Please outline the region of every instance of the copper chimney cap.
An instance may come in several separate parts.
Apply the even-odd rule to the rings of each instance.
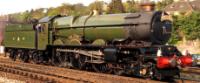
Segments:
[[[154,11],[155,7],[155,4],[152,2],[144,2],[140,4],[140,7],[142,11],[148,11],[146,12],[153,11]]]

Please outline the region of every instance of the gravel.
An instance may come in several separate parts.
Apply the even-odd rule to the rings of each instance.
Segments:
[[[0,83],[25,83],[25,82],[17,80],[11,79],[9,79],[5,77],[0,77]]]

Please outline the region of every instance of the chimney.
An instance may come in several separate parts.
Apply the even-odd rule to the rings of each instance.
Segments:
[[[150,12],[150,11],[154,11],[155,7],[155,4],[152,2],[144,2],[140,4],[141,11]]]

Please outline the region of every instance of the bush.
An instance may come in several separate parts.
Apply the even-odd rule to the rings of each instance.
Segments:
[[[175,16],[173,17],[174,19],[173,29],[172,36],[169,42],[169,43],[174,44],[178,42],[176,41],[180,41],[184,36],[187,40],[193,40],[200,39],[200,12],[193,12],[191,15],[187,16]]]

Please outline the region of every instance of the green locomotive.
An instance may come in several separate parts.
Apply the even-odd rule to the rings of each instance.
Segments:
[[[8,24],[6,29],[4,42],[3,42],[6,48],[6,52],[9,53],[10,58],[14,60],[19,56],[22,61],[27,62],[31,60],[36,63],[51,63],[57,66],[68,67],[93,70],[99,72],[103,72],[119,74],[129,74],[144,77],[154,77],[159,78],[167,76],[172,76],[179,75],[179,71],[176,59],[170,57],[173,55],[181,56],[180,52],[173,46],[168,46],[164,45],[169,39],[171,35],[172,27],[172,22],[169,15],[164,12],[156,11],[158,12],[147,12],[129,13],[119,14],[99,15],[77,16],[66,16],[56,15],[58,16],[45,17],[41,19],[30,24]],[[156,52],[159,50],[167,50],[167,54],[163,54],[163,56],[156,56]],[[162,59],[168,60],[169,63],[163,62]],[[183,64],[189,64],[192,62],[188,62]],[[170,74],[166,72],[174,72]],[[174,63],[171,63],[172,59]]]

